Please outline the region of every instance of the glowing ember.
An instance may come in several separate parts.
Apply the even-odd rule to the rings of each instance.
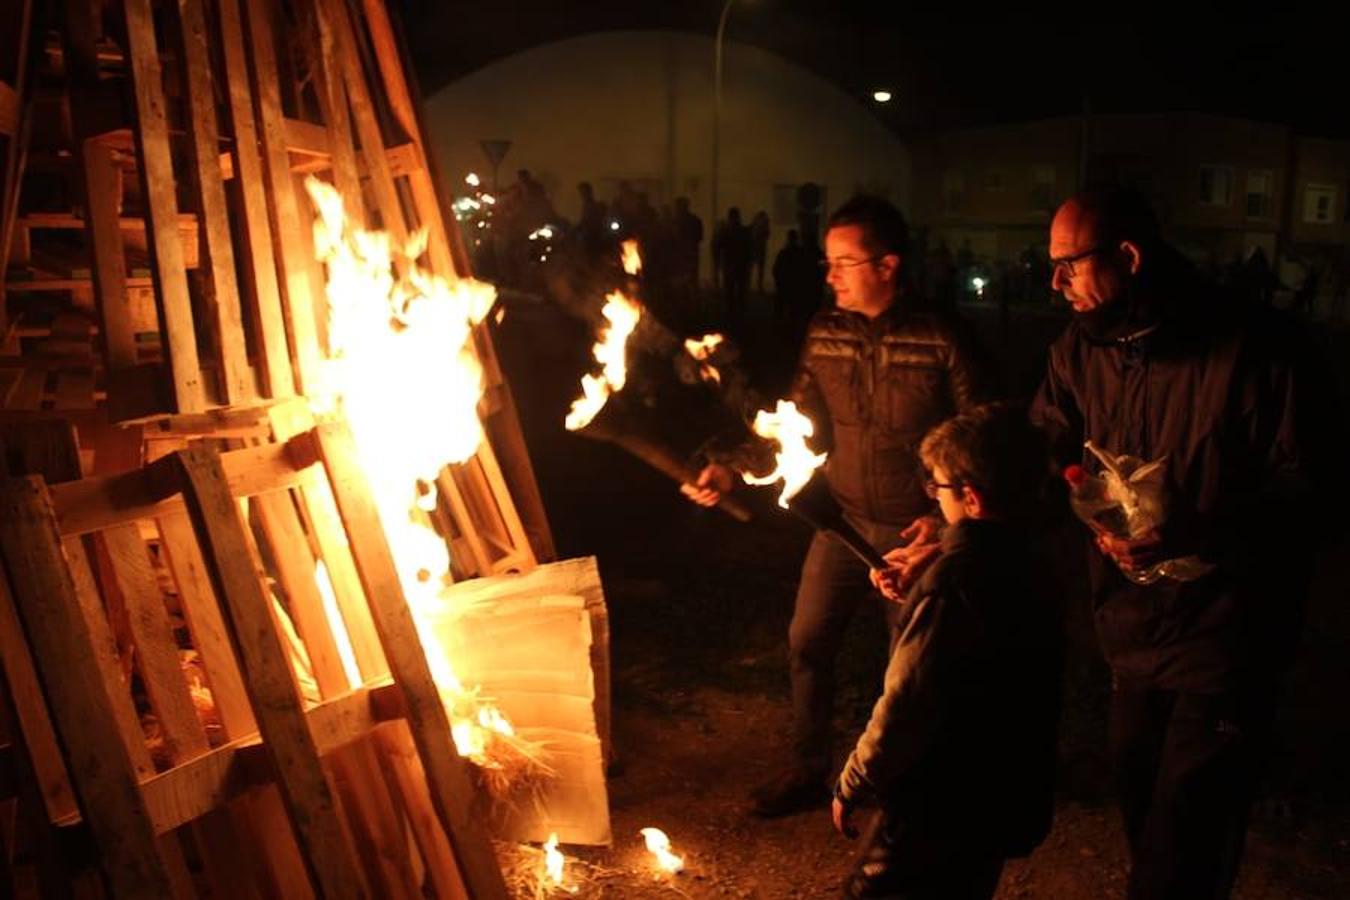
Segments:
[[[814,426],[810,419],[800,413],[792,401],[779,400],[775,412],[759,410],[752,426],[756,434],[779,443],[779,449],[775,454],[776,467],[768,476],[759,477],[746,474],[742,476],[747,483],[756,485],[769,484],[781,479],[784,483],[778,502],[781,507],[786,509],[790,500],[805,486],[817,468],[824,463],[827,454],[812,453],[805,443],[814,433]]]
[[[563,882],[565,857],[558,851],[558,840],[557,833],[553,832],[544,846],[546,874],[554,886],[561,886]]]
[[[642,270],[642,262],[637,241],[630,239],[622,242],[622,263],[624,270],[628,275],[635,276]]]
[[[593,350],[594,357],[603,367],[599,376],[588,374],[582,376],[582,396],[573,403],[564,425],[569,431],[585,427],[603,407],[610,394],[621,390],[626,382],[626,342],[641,318],[641,307],[621,292],[615,291],[609,294],[602,313],[610,324],[602,332]]]
[[[647,849],[655,856],[660,869],[667,872],[676,873],[680,872],[684,865],[683,858],[671,852],[671,844],[668,837],[662,830],[652,827],[647,827],[640,830],[645,841]]]
[[[719,371],[712,364],[707,361],[713,354],[724,339],[721,334],[708,334],[699,339],[686,339],[684,343],[686,350],[693,358],[701,363],[700,370],[700,375],[704,380],[720,384],[721,378]]]
[[[475,453],[484,434],[476,412],[483,385],[482,371],[471,345],[472,330],[493,307],[496,294],[493,286],[464,278],[452,283],[421,268],[417,262],[425,247],[425,231],[414,236],[404,248],[392,248],[388,235],[350,227],[346,219],[341,195],[331,186],[311,176],[305,183],[319,213],[314,224],[315,250],[327,269],[329,311],[329,356],[310,400],[318,412],[341,408],[349,423],[432,673],[451,718],[453,736],[460,753],[487,767],[493,735],[511,735],[510,726],[497,710],[482,705],[472,691],[466,691],[437,642],[429,620],[447,604],[441,592],[448,579],[450,560],[446,543],[431,526],[425,512],[436,509],[436,478],[446,465],[465,461]],[[332,595],[326,572],[316,575],[326,598]],[[435,393],[434,409],[428,400],[428,388]]]

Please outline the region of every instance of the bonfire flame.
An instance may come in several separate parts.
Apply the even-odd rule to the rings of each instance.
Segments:
[[[610,324],[603,330],[593,349],[594,358],[602,365],[601,375],[582,375],[582,396],[574,401],[565,421],[567,430],[577,430],[589,424],[604,406],[610,394],[621,390],[626,382],[626,353],[627,341],[641,319],[641,307],[619,290],[608,294],[602,313]]]
[[[638,275],[642,268],[642,261],[637,240],[629,239],[622,242],[621,246],[622,254],[622,265],[625,272],[632,277]]]
[[[544,846],[545,858],[545,869],[549,882],[554,886],[561,886],[563,882],[565,858],[558,848],[558,837],[556,832],[553,832]]]
[[[435,637],[429,618],[448,602],[441,592],[448,580],[450,560],[446,544],[426,520],[426,511],[436,508],[436,478],[445,465],[465,461],[475,453],[484,435],[476,410],[483,388],[483,372],[471,345],[472,330],[492,308],[496,294],[493,286],[465,278],[450,282],[423,269],[416,263],[425,248],[426,231],[419,232],[402,248],[393,248],[387,234],[353,228],[345,217],[342,196],[331,186],[311,176],[305,183],[319,213],[314,224],[316,253],[327,266],[330,352],[312,401],[320,410],[342,409],[349,423],[434,678],[451,717],[453,737],[460,753],[487,767],[493,764],[488,754],[494,735],[512,735],[510,725],[497,710],[487,706],[461,684]],[[331,604],[334,631],[347,640],[334,599]],[[435,386],[436,402],[432,411],[419,385]],[[326,598],[332,595],[326,571],[315,575]],[[402,275],[395,276],[396,258]]]
[[[687,352],[696,360],[700,362],[700,376],[704,379],[720,385],[721,379],[720,372],[708,361],[725,338],[719,334],[709,334],[697,339],[686,339],[684,343]]]
[[[656,857],[657,865],[662,871],[676,873],[682,871],[684,864],[683,858],[671,852],[671,844],[669,838],[662,830],[652,827],[643,828],[640,832],[644,838],[647,849]]]
[[[780,399],[774,412],[759,410],[752,426],[755,434],[778,443],[780,448],[775,454],[776,467],[768,476],[758,477],[746,473],[741,475],[747,483],[755,485],[770,484],[781,479],[784,485],[777,503],[784,509],[789,508],[789,502],[810,480],[816,469],[825,462],[827,453],[815,454],[807,447],[806,440],[814,435],[814,426],[811,420],[797,410],[795,403]]]

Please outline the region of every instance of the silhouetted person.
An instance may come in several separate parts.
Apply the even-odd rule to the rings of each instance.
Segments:
[[[767,248],[771,231],[770,221],[766,211],[760,210],[754,217],[750,225],[750,230],[752,246],[752,264],[754,268],[757,292],[764,293],[764,272],[766,264]]]
[[[703,222],[691,212],[689,197],[676,197],[673,217],[672,288],[675,304],[687,315],[693,314],[697,306],[698,292],[699,255],[703,234]]]
[[[728,218],[719,231],[716,253],[722,269],[722,290],[727,319],[732,326],[738,327],[743,323],[753,249],[750,229],[742,223],[739,207],[731,207],[728,212]]]
[[[588,182],[581,182],[578,186],[581,202],[581,213],[577,228],[583,255],[588,262],[593,262],[602,256],[608,241],[605,204],[595,199],[593,186]]]

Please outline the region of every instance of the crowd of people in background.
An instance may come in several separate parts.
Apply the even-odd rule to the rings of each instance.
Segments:
[[[765,209],[748,216],[732,205],[712,228],[707,228],[683,195],[659,206],[629,181],[620,181],[610,202],[600,198],[590,181],[577,184],[580,214],[574,222],[559,214],[543,184],[524,168],[476,221],[467,221],[476,272],[506,288],[541,291],[540,267],[561,256],[579,266],[612,264],[624,239],[636,238],[642,248],[644,300],[672,328],[716,327],[738,334],[770,323],[786,341],[798,339],[826,296],[821,247],[815,229],[789,228],[775,252],[773,221]],[[970,241],[917,232],[910,287],[937,309],[953,311],[963,304],[988,304],[1009,312],[1011,308],[1049,309],[1057,297],[1050,287],[1050,263],[1044,243],[1029,243],[1012,258],[995,258],[973,251]],[[1350,261],[1285,258],[1281,272],[1258,246],[1222,265],[1213,253],[1199,267],[1209,279],[1231,293],[1265,306],[1280,306],[1309,317],[1344,319],[1350,284]]]

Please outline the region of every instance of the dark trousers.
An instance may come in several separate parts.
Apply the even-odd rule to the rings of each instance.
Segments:
[[[900,607],[881,598],[873,589],[868,578],[868,567],[839,541],[826,533],[816,532],[804,561],[789,632],[789,658],[794,720],[794,749],[798,765],[823,777],[831,767],[835,661],[849,623],[864,603],[884,603],[888,622],[894,630]],[[864,538],[883,553],[899,545],[898,533],[904,526],[849,520]]]
[[[1128,897],[1132,900],[1220,900],[1229,896],[1241,856],[1250,807],[1269,739],[1272,703],[1249,692],[1192,695],[1117,682],[1112,692],[1111,741],[1121,806],[1132,859]]]
[[[1003,854],[982,845],[967,834],[939,837],[926,831],[920,823],[908,823],[882,812],[875,814],[864,835],[862,846],[842,895],[853,900],[989,900],[995,893],[1004,863]]]

